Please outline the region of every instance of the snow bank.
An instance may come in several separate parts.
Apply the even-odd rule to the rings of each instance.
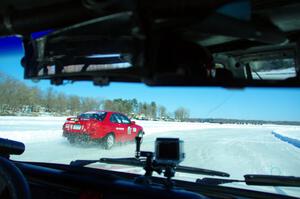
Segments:
[[[46,125],[44,124],[54,125],[59,123],[63,123],[66,119],[68,117],[60,117],[42,116],[38,117],[20,116],[0,116],[0,127],[7,126],[14,126],[19,125],[17,126],[24,125]]]
[[[290,137],[282,136],[282,135],[277,133],[273,131],[272,133],[276,138],[280,139],[280,140],[290,144],[298,148],[300,148],[300,140],[291,138]]]
[[[231,129],[250,128],[258,128],[262,127],[259,125],[254,125],[250,124],[246,125],[236,124],[222,124],[212,123],[182,122],[175,122],[155,121],[141,121],[137,120],[136,123],[137,124],[143,127],[146,134],[147,135],[149,135],[163,132],[178,131],[187,131],[203,129],[221,129],[219,128],[226,129]]]
[[[22,117],[12,116],[0,116],[0,137],[5,138],[12,139],[20,141],[27,143],[38,142],[43,142],[57,139],[61,139],[62,131],[62,126],[65,121],[67,117],[53,117],[49,116],[33,117],[28,117],[20,116]],[[238,124],[224,124],[208,123],[176,122],[154,121],[148,121],[136,120],[136,124],[137,124],[143,127],[145,132],[145,136],[167,132],[175,131],[180,132],[190,131],[194,130],[213,129],[258,129],[256,128],[270,129],[270,132],[274,131],[283,135],[286,136],[297,139],[300,139],[300,127],[298,126],[267,125],[254,125],[250,124],[246,125]]]
[[[66,118],[67,117],[24,117],[8,116],[0,117],[0,137],[3,138],[11,139],[24,142],[25,144],[29,143],[38,142],[44,142],[56,140],[61,138],[62,134],[62,126]]]
[[[272,124],[269,128],[276,133],[280,134],[280,135],[288,137],[293,139],[297,139],[300,140],[300,126],[287,126],[273,125],[272,127]]]

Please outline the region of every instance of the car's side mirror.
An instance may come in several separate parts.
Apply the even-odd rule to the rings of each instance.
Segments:
[[[135,121],[131,121],[131,124],[134,125],[137,123]]]

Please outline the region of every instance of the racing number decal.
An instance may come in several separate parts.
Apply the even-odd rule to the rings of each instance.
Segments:
[[[129,134],[131,134],[131,127],[128,127],[127,132]]]

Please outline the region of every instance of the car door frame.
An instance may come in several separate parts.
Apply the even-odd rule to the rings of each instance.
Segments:
[[[121,113],[118,114],[130,123],[128,123],[123,121],[123,119],[121,118],[124,129],[123,139],[124,143],[126,141],[131,141],[133,138],[133,130],[131,120],[125,115]]]
[[[110,131],[114,132],[115,136],[116,142],[123,142],[124,138],[125,130],[126,130],[123,124],[121,118],[119,122],[118,120],[118,113],[112,113],[110,116],[109,120],[111,124],[112,128],[111,128],[112,130]],[[112,117],[116,117],[116,122],[114,121],[112,121]]]

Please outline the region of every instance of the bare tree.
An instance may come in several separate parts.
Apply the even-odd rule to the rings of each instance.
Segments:
[[[176,109],[174,113],[175,117],[175,119],[180,121],[184,121],[189,118],[189,110],[185,109],[187,108],[181,107],[177,109]]]
[[[68,104],[68,109],[70,110],[70,114],[75,115],[79,114],[80,110],[80,98],[77,96],[73,95],[69,97]]]
[[[157,115],[157,107],[156,103],[152,101],[150,105],[150,115],[152,119],[156,119]]]
[[[100,108],[100,101],[94,98],[90,97],[82,97],[81,100],[81,109],[80,107],[81,112],[89,111],[92,110],[96,110]]]
[[[158,107],[158,115],[160,119],[163,119],[167,116],[166,113],[167,112],[166,107],[165,107],[161,105]]]
[[[49,112],[53,112],[54,111],[55,103],[56,94],[54,90],[52,89],[54,88],[49,87],[51,88],[48,88],[45,94],[44,101],[44,106],[45,106],[47,111]]]

